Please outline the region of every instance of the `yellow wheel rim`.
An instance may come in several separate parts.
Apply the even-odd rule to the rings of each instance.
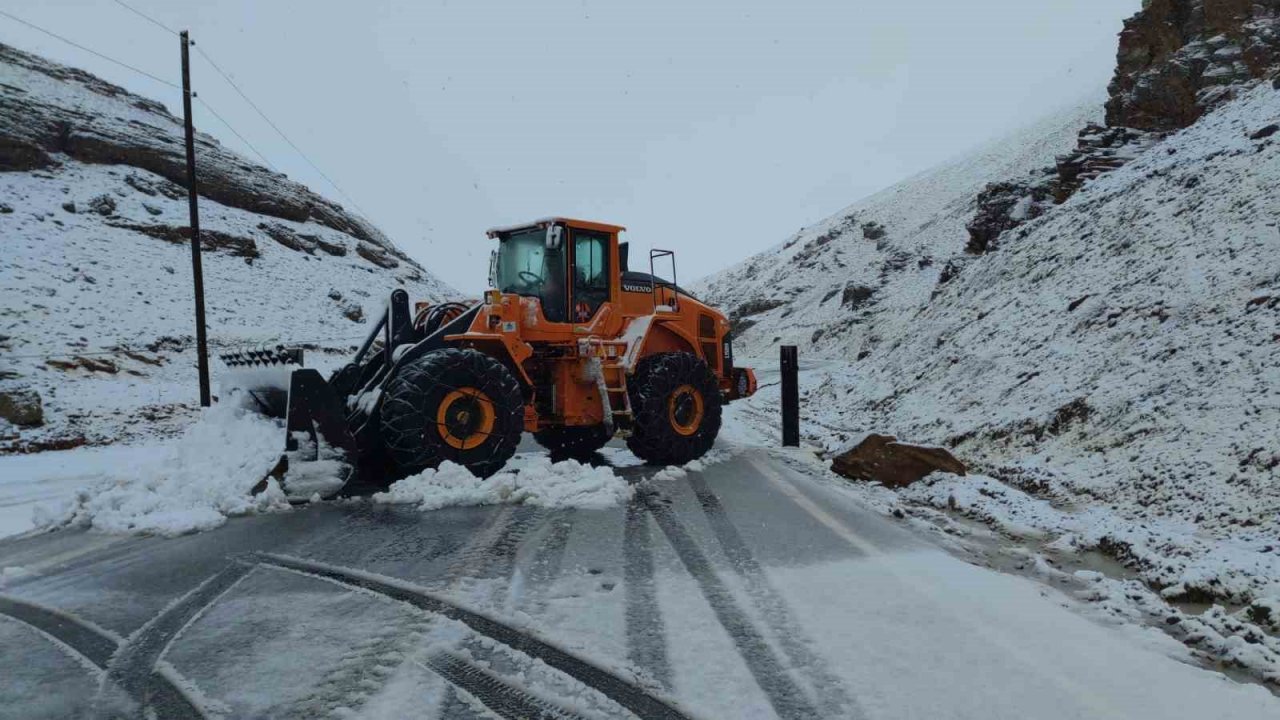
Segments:
[[[436,426],[442,440],[449,446],[459,450],[470,450],[482,444],[493,432],[496,414],[493,404],[487,395],[475,388],[465,387],[451,391],[443,400],[437,410]]]
[[[704,412],[704,400],[701,392],[691,385],[685,384],[673,391],[668,399],[668,418],[673,429],[682,436],[690,436],[696,433],[700,427]]]

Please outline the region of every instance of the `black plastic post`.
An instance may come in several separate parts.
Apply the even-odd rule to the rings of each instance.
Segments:
[[[782,433],[782,446],[793,447],[799,446],[799,407],[798,384],[798,352],[796,346],[781,346],[780,353],[781,383]]]
[[[205,313],[201,255],[201,239],[198,214],[198,193],[197,189],[192,114],[192,93],[190,87],[189,39],[188,32],[184,30],[180,33],[186,163],[187,167],[189,214],[190,218],[192,263],[195,301],[196,329],[200,401],[202,406],[207,407],[211,404]]]

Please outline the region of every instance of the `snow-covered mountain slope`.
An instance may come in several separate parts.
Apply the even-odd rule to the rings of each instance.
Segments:
[[[36,391],[43,401],[44,425],[33,427],[0,426],[0,443],[9,446],[108,441],[152,430],[153,424],[188,414],[197,399],[190,245],[180,122],[159,105],[82,72],[0,45],[0,334],[0,392]],[[403,286],[414,300],[436,300],[457,294],[399,250],[373,226],[282,175],[257,166],[200,133],[197,148],[208,330],[212,351],[251,342],[313,342],[346,348],[366,333],[392,289]],[[221,365],[212,361],[215,382]]]
[[[975,260],[906,323],[884,328],[881,351],[836,372],[841,379],[811,397],[809,404],[829,409],[834,426],[879,429],[950,446],[991,466],[1014,464],[1041,470],[1026,482],[1043,486],[1065,503],[1108,502],[1132,522],[1176,521],[1234,541],[1273,539],[1280,528],[1280,188],[1280,142],[1250,137],[1280,118],[1280,93],[1268,84],[1257,87],[1157,145],[1125,167],[1094,181],[1060,207],[1020,228],[998,251]]]
[[[1066,551],[1100,550],[1122,561],[1168,599],[1280,606],[1280,330],[1280,54],[1265,54],[1280,46],[1280,4],[1260,3],[1224,14],[1219,0],[1161,0],[1127,23],[1110,108],[1142,102],[1138,126],[1095,127],[1082,134],[1079,147],[1097,154],[1024,175],[1067,147],[1069,129],[1089,116],[1039,128],[1006,144],[1007,157],[1026,158],[1028,164],[966,175],[962,161],[857,204],[773,250],[704,282],[699,289],[739,317],[741,343],[753,356],[774,357],[778,343],[793,343],[821,366],[806,379],[803,418],[810,440],[832,449],[872,431],[949,447],[983,475],[932,480],[902,493],[904,499],[967,512],[1014,534],[1027,534]],[[978,209],[974,195],[982,182],[1020,176],[1051,185],[1055,177],[1072,180],[1056,204],[1029,197],[1007,209],[1017,224],[971,255],[966,223]],[[1215,70],[1239,42],[1257,62],[1232,64],[1234,75]],[[1164,118],[1155,117],[1162,96],[1185,96]],[[749,402],[765,410],[778,399],[775,387]]]
[[[1073,148],[1080,127],[1102,117],[1101,94],[939,168],[917,176],[852,205],[824,221],[802,229],[784,243],[695,284],[691,289],[730,312],[737,328],[736,348],[747,355],[759,354],[777,344],[797,344],[818,355],[836,357],[871,352],[883,341],[886,328],[908,319],[926,304],[941,278],[955,271],[947,261],[962,254],[968,237],[964,226],[973,218],[977,194],[989,183],[1028,173],[1052,163],[1055,155]]]

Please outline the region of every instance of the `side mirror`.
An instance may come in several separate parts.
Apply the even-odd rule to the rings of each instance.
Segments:
[[[497,288],[497,277],[498,255],[497,250],[492,250],[490,255],[488,275],[488,283],[490,288]]]
[[[551,250],[560,250],[563,238],[563,227],[554,224],[547,227],[545,245],[546,249]]]

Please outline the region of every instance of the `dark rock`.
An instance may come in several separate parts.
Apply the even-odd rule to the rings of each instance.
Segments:
[[[1280,130],[1280,124],[1273,123],[1262,128],[1250,135],[1250,140],[1260,140],[1270,137]]]
[[[968,263],[966,259],[962,258],[951,258],[944,266],[942,271],[940,272],[938,280],[939,284],[946,284],[960,274],[960,273]]]
[[[1087,421],[1093,411],[1084,398],[1077,398],[1071,402],[1058,408],[1046,428],[1047,432],[1051,435],[1057,436],[1067,432],[1074,424]]]
[[[1127,127],[1105,127],[1090,123],[1078,135],[1076,148],[1069,153],[1058,157],[1056,161],[1057,178],[1052,187],[1054,203],[1063,203],[1088,181],[1119,168],[1163,138],[1164,133],[1143,131]]]
[[[1013,181],[990,183],[979,194],[976,201],[977,209],[974,218],[965,226],[970,237],[965,249],[970,254],[982,254],[996,248],[999,237],[1007,231],[1043,214],[1052,201],[1053,193],[1052,179],[1050,171],[1040,173],[1040,177],[1020,182]]]
[[[383,248],[366,243],[357,243],[356,252],[359,256],[372,263],[385,269],[391,269],[399,266],[399,262],[388,253]]]
[[[114,214],[116,210],[116,203],[114,199],[108,195],[102,194],[91,199],[88,203],[90,209],[100,215],[107,216]]]
[[[315,246],[311,243],[304,240],[290,228],[281,224],[272,222],[258,223],[257,228],[262,231],[278,243],[292,250],[310,254],[314,254]]]
[[[347,249],[344,245],[327,242],[317,235],[304,233],[297,233],[297,237],[301,240],[311,244],[327,254],[334,256],[345,256],[347,253]],[[421,279],[420,275],[415,279]]]
[[[356,323],[365,323],[365,318],[362,306],[353,302],[348,302],[343,305],[342,310],[344,317]]]
[[[885,237],[887,232],[883,225],[873,221],[862,223],[861,228],[864,239],[871,240],[879,240]]]
[[[248,262],[261,256],[253,238],[243,238],[218,231],[201,228],[201,252],[214,252],[223,251],[232,256],[245,258]],[[191,231],[189,226],[146,225],[107,221],[110,226],[131,230],[158,239],[175,244],[185,244],[190,242]]]
[[[78,356],[74,358],[80,367],[91,372],[99,372],[109,374],[115,374],[119,371],[119,367],[115,361],[104,358]]]
[[[917,446],[901,443],[891,436],[871,434],[854,447],[841,453],[834,458],[831,467],[833,471],[847,478],[871,482],[879,482],[888,487],[901,487],[909,485],[934,472],[942,472],[964,476],[967,472],[966,466],[945,449]]]
[[[0,214],[10,214],[14,212],[13,207],[6,203],[0,203]]]
[[[857,310],[866,304],[875,294],[875,289],[869,287],[857,285],[849,285],[844,288],[842,295],[842,305],[852,310]]]
[[[326,295],[332,300],[337,301],[341,301],[344,296],[340,291],[331,288]]]
[[[143,207],[150,215],[154,216],[158,216],[162,213],[162,209],[159,208],[147,203],[143,203]]]
[[[77,210],[75,203],[72,201],[68,201],[61,204],[63,210],[69,213],[75,214]]]
[[[21,427],[33,427],[42,425],[44,421],[41,396],[35,391],[28,389],[0,391],[0,417],[12,424]]]
[[[6,137],[0,133],[0,171],[30,171],[49,167],[55,164],[53,160],[47,152],[38,145],[15,138]]]
[[[901,271],[910,265],[915,258],[911,253],[900,250],[890,251],[882,264],[879,272],[879,276],[882,281],[886,281],[893,274]]]
[[[787,304],[786,300],[771,298],[762,298],[749,301],[742,304],[732,311],[731,316],[739,318],[744,318],[749,317],[767,312]]]
[[[149,196],[162,196],[175,200],[186,198],[186,189],[166,179],[141,175],[137,173],[129,173],[125,178],[125,183],[140,192]]]

